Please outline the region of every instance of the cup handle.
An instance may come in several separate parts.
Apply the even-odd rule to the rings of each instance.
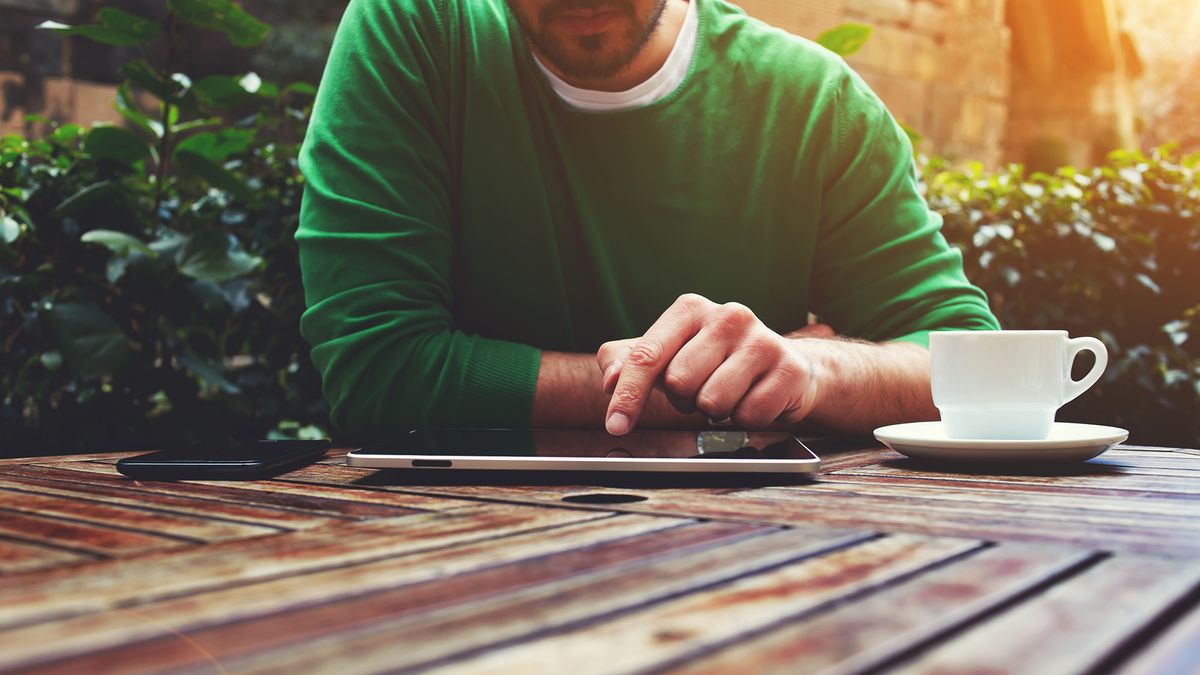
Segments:
[[[1066,382],[1064,403],[1075,399],[1095,384],[1105,370],[1108,360],[1108,355],[1105,345],[1097,339],[1092,337],[1071,338],[1068,342],[1068,351],[1065,376]],[[1080,380],[1074,380],[1071,375],[1072,366],[1078,354],[1083,351],[1090,351],[1095,355],[1096,361],[1090,372]]]

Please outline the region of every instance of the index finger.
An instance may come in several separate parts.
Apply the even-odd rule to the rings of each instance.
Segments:
[[[675,302],[634,345],[625,359],[606,413],[606,428],[610,434],[622,436],[634,427],[655,384],[667,365],[687,341],[696,335],[701,326],[700,307],[701,301],[708,302],[697,296],[684,296]]]

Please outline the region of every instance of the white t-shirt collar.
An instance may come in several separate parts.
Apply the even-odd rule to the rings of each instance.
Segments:
[[[687,13],[676,42],[662,66],[648,79],[628,90],[617,92],[591,90],[575,87],[550,71],[534,53],[534,60],[553,89],[568,106],[580,110],[595,112],[611,112],[634,109],[655,103],[669,95],[680,86],[688,73],[698,38],[698,13],[696,7],[698,0],[689,0]]]

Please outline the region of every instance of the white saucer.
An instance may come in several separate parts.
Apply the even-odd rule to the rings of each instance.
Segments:
[[[951,439],[947,437],[941,422],[921,422],[887,426],[876,429],[874,434],[877,439],[896,451],[916,459],[947,460],[983,462],[1080,462],[1093,458],[1128,438],[1128,431],[1120,428],[1096,425],[1060,422],[1055,423],[1048,438],[1037,440],[985,440]]]

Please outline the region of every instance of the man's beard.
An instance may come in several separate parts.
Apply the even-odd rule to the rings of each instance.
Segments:
[[[556,16],[567,10],[596,10],[617,11],[630,21],[630,26],[617,36],[604,33],[563,38],[546,31],[537,31],[515,7],[510,7],[525,36],[539,55],[543,57],[562,75],[569,79],[596,80],[611,77],[625,68],[640,54],[659,26],[667,0],[658,0],[645,21],[640,21],[631,0],[559,0],[543,8],[538,17],[543,27],[551,25]],[[615,41],[618,45],[616,49],[605,50],[605,46]]]

